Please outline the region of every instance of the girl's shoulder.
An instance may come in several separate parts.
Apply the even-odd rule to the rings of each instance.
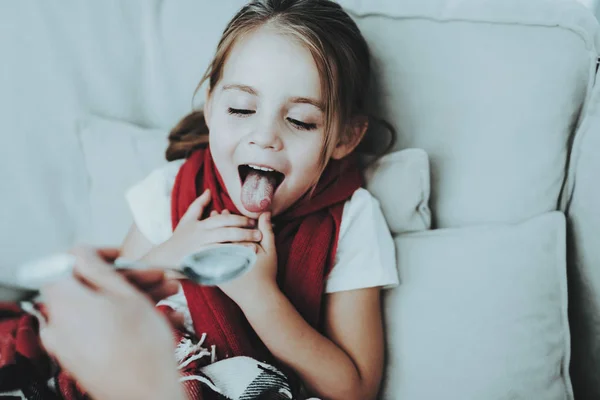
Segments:
[[[132,188],[139,187],[149,189],[159,185],[173,186],[176,176],[185,161],[186,160],[182,159],[168,162],[153,170],[144,178],[139,182],[135,184]]]
[[[163,242],[171,236],[172,232],[170,212],[171,208],[171,192],[178,172],[185,160],[176,160],[164,164],[151,172],[144,178],[128,189],[125,195],[128,204],[132,214],[133,220],[139,230],[149,241],[155,245]]]
[[[346,201],[343,211],[334,265],[329,275],[326,283],[325,292],[330,293],[374,287],[391,288],[398,285],[398,275],[396,267],[395,248],[392,236],[389,230],[378,200],[365,189],[361,188],[354,192],[353,196]]]
[[[377,214],[381,214],[381,207],[379,202],[366,188],[358,188],[353,194],[345,203],[342,216],[342,220],[340,228],[340,236],[342,236],[358,222],[373,221],[373,217]]]

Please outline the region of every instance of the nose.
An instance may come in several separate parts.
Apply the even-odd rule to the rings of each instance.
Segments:
[[[248,144],[258,146],[261,148],[275,151],[279,151],[283,148],[283,143],[281,139],[277,125],[275,122],[270,122],[261,124],[255,128],[248,138]]]

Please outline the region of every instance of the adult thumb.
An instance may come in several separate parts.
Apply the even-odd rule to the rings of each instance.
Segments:
[[[73,269],[74,276],[81,282],[92,289],[97,290],[121,294],[127,294],[131,292],[132,288],[114,268],[114,266],[106,262],[102,257],[95,249],[86,247],[79,247],[70,251],[77,257]]]

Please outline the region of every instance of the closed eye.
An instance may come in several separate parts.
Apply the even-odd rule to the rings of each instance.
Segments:
[[[296,127],[301,130],[313,130],[317,128],[317,124],[313,123],[307,123],[293,119],[288,117],[287,120]]]
[[[228,108],[228,112],[230,115],[247,116],[255,113],[255,111],[254,110],[244,109]]]

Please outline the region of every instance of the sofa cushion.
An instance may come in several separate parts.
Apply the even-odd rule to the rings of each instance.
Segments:
[[[83,118],[79,125],[79,133],[85,160],[85,167],[89,184],[89,221],[81,225],[77,236],[86,242],[97,245],[117,245],[121,243],[133,220],[125,199],[125,193],[133,185],[147,176],[154,169],[166,163],[164,156],[167,145],[167,130],[143,128],[131,123],[90,115]],[[380,202],[387,222],[394,234],[429,229],[431,222],[431,215],[427,204],[429,197],[429,171],[427,155],[421,149],[409,149],[389,154],[375,162],[366,170],[367,187]]]
[[[432,192],[431,205],[436,227],[456,227],[489,222],[515,222],[556,209],[565,174],[569,138],[585,98],[595,62],[598,31],[597,23],[590,10],[575,2],[538,0],[483,1],[479,0],[451,1],[444,0],[376,1],[342,0],[342,4],[353,13],[372,50],[374,65],[372,112],[382,116],[396,127],[398,133],[397,148],[415,147],[424,149],[430,157],[432,172]]]
[[[85,160],[85,168],[89,184],[89,200],[85,203],[89,204],[89,220],[81,226],[77,236],[84,242],[96,245],[120,245],[133,221],[132,217],[124,197],[126,190],[134,184],[144,178],[148,173],[166,162],[164,155],[168,143],[166,130],[158,129],[146,129],[130,123],[90,115],[82,118],[79,127],[79,134]]]
[[[366,187],[379,201],[391,232],[396,234],[431,229],[431,212],[428,205],[430,194],[430,183],[429,162],[427,154],[422,149],[406,149],[388,154],[373,162],[365,171]]]
[[[569,241],[570,315],[573,334],[573,361],[571,369],[575,391],[578,399],[600,399],[600,245],[600,187],[599,183],[600,161],[600,85],[596,84],[591,98],[582,117],[582,122],[574,141],[569,179],[566,191],[566,203],[569,204],[568,211]]]
[[[401,285],[385,294],[384,303],[388,349],[383,398],[412,400],[455,399],[468,400],[535,399],[552,400],[573,398],[568,372],[570,349],[567,313],[567,289],[565,257],[565,222],[562,212],[552,212],[516,225],[502,224],[456,229],[447,229],[400,235],[395,239]]]

